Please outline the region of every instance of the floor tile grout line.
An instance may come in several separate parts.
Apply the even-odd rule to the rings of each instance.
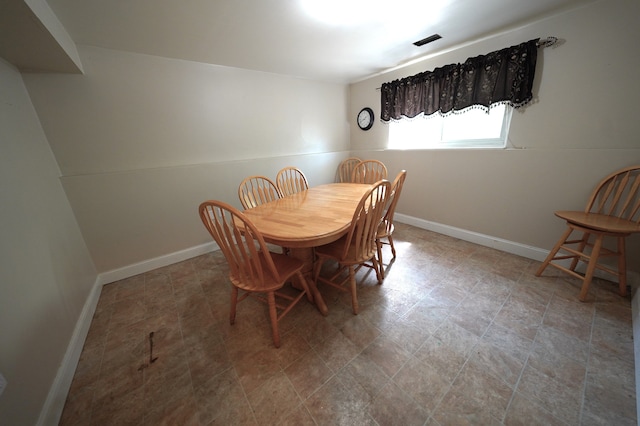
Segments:
[[[530,356],[535,347],[536,341],[536,337],[540,331],[539,327],[534,337],[531,342],[531,344],[526,357],[523,363],[522,369],[514,386],[512,394],[507,407],[506,414],[508,414],[513,400],[518,392],[519,385],[523,375],[527,367]],[[549,299],[545,307],[545,312],[544,312],[540,321],[540,326],[544,325],[544,319],[548,311],[549,306],[553,298],[553,293],[549,298]],[[557,419],[557,417],[551,413],[550,414],[555,418]]]
[[[193,380],[193,373],[191,364],[189,361],[188,357],[186,357],[187,367],[189,370],[189,381],[192,395],[195,401],[197,401],[196,392]],[[183,347],[186,351],[185,337],[184,335],[183,324],[183,320],[180,314],[177,313],[178,320],[181,340]],[[168,278],[171,289],[172,297],[175,304],[176,295],[176,291],[171,274],[168,274]],[[197,415],[198,419],[199,424],[200,422],[200,411]]]
[[[469,351],[469,354],[466,356],[465,361],[458,371],[441,397],[434,408],[432,412],[436,413],[445,396],[447,395],[453,386],[460,374],[464,369],[469,362],[471,358],[471,354],[480,341],[486,334],[494,320],[510,296],[511,292],[509,292],[509,296],[505,300],[494,316],[485,330],[483,334]],[[504,416],[508,413],[508,408],[509,407],[505,408],[505,413],[501,422],[505,421],[504,420]],[[482,278],[479,278],[473,288],[477,287]],[[515,393],[515,386],[511,394]],[[462,301],[457,305],[458,307]]]
[[[582,424],[584,414],[586,393],[587,388],[590,369],[590,363],[592,354],[593,346],[593,336],[596,318],[597,309],[594,307],[593,312],[591,320],[589,338],[588,347],[587,360],[585,364],[585,371],[583,384],[581,394],[580,408],[578,418],[579,423]]]
[[[506,304],[511,298],[512,294],[512,290],[510,287],[509,293],[503,302],[500,307],[496,312],[483,334],[479,339],[480,342],[486,335],[488,331],[494,323],[496,318],[502,310]],[[512,388],[511,396],[505,408],[504,413],[500,420],[503,424],[509,410],[511,402],[516,392],[517,384],[514,384]],[[511,387],[509,384],[503,381],[506,385]],[[524,363],[522,368],[521,375],[524,368]],[[467,362],[471,357],[470,355],[467,359]],[[473,347],[477,346],[477,344]],[[472,349],[470,352],[474,350]]]
[[[397,376],[400,371],[404,368],[415,354],[419,352],[421,348],[423,348],[431,338],[435,338],[434,336],[441,327],[442,329],[444,322],[451,316],[449,311],[438,327],[430,335],[410,356],[396,372],[390,380],[395,382],[393,379]],[[448,387],[446,393],[445,391],[429,414],[425,423],[426,424],[433,416],[445,395],[447,394],[452,384],[455,380],[455,377],[454,377]],[[449,307],[450,310],[455,308],[459,306],[463,301],[460,301],[454,306]],[[410,395],[409,396],[418,406],[422,405]],[[429,294],[434,290],[432,289]],[[427,294],[423,298],[427,297]]]
[[[306,402],[308,398],[304,399],[300,394],[298,390],[292,382],[288,375],[284,372],[284,369],[282,369],[282,372],[285,377],[291,386],[298,397],[301,403],[297,406],[289,413],[284,417],[290,416],[295,410],[300,408],[301,407],[306,411],[309,416],[314,422],[317,426],[317,423],[312,415],[309,411],[305,403]]]
[[[442,329],[444,322],[451,319],[451,313],[454,308],[447,306],[446,310],[447,314],[441,318],[437,318],[439,322],[438,326],[433,329],[434,331],[429,333],[425,333],[425,338],[415,350],[413,349],[410,350],[410,356],[403,360],[399,367],[394,367],[395,369],[394,373],[376,385],[377,387],[371,389],[375,395],[370,394],[370,403],[373,403],[385,387],[393,383],[393,379],[398,377],[398,372],[407,366],[408,361],[414,357],[416,353],[428,343],[430,339],[433,339],[437,332]],[[547,301],[543,315],[541,316],[540,323],[537,328],[531,344],[526,354],[526,358],[523,362],[523,366],[513,388],[513,391],[504,412],[505,414],[502,419],[502,423],[513,407],[517,390],[521,384],[523,379],[523,375],[525,370],[531,361],[531,357],[536,346],[541,344],[540,337],[542,335],[545,319],[548,318],[550,303],[552,304],[553,296],[558,290],[554,289],[551,297]],[[583,378],[583,385],[581,390],[579,407],[576,408],[579,410],[579,417],[578,421],[582,421],[587,418],[585,400],[587,389],[587,379],[591,373],[590,369],[595,359],[593,344],[596,338],[595,324],[597,320],[597,309],[592,311],[591,322],[591,327],[589,337],[589,341],[586,346],[588,350],[585,367],[585,374]],[[450,391],[453,383],[459,378],[462,370],[469,365],[473,349],[484,339],[487,337],[488,330],[498,323],[496,322],[497,318],[496,314],[491,319],[491,320],[478,340],[470,350],[469,355],[465,358],[461,368],[457,373],[446,389],[443,388],[441,396],[435,409],[430,412],[424,424],[428,424],[429,420],[433,419],[433,415],[437,412],[438,407],[442,407],[442,401]],[[363,356],[365,350],[367,345],[362,346],[356,345],[359,349],[357,354],[340,368],[336,371],[331,370],[331,375],[326,382],[316,387],[311,395],[315,395],[330,380],[337,377],[340,373],[342,371],[359,356]],[[410,311],[416,309],[420,301],[416,301],[409,307],[404,307],[400,308],[400,305],[397,305],[397,313],[391,316],[392,311],[388,311],[386,315],[389,321],[396,322],[403,318],[407,319]],[[477,256],[466,256],[467,259],[474,257],[473,262],[482,269],[484,269],[482,261],[484,257],[487,265],[492,264],[495,271],[499,270],[500,265],[492,260],[492,252],[487,252],[488,256],[484,254],[484,249],[480,248]],[[199,273],[201,269],[209,268],[211,265],[202,265],[198,262],[194,261],[192,264],[184,266],[187,268],[191,268],[196,270],[196,274],[200,276],[199,283],[201,292],[205,291],[204,279]],[[379,336],[394,336],[394,333],[389,333],[390,329],[387,327],[377,328],[381,325],[380,319],[376,320],[372,317],[365,318],[367,322],[373,319],[376,323],[372,322],[369,324],[380,332]],[[544,403],[536,398],[533,398],[531,404],[532,409],[536,406],[540,410],[551,415],[553,415],[543,407],[546,407]],[[315,424],[318,424],[318,420],[313,417],[307,407],[307,400],[302,400],[302,399],[297,389],[293,387],[296,393],[301,400],[301,405],[304,405],[307,414]],[[106,354],[106,337],[102,340],[100,362],[100,370],[104,369],[103,364]],[[226,339],[220,342],[224,348],[224,353],[227,354],[227,358],[231,361],[230,366],[233,366],[233,360],[229,357],[228,346],[228,342]],[[331,326],[340,329],[340,326],[346,318],[334,317],[337,321],[332,321]],[[191,365],[189,369],[190,390],[193,395],[194,392],[194,385]],[[185,335],[184,334],[183,323],[180,324],[180,332],[181,340],[184,344]],[[407,402],[411,401],[418,406],[423,407],[407,393]],[[377,423],[376,419],[366,412],[363,414],[373,423]],[[133,288],[128,285],[123,287],[122,288],[122,295],[128,292]],[[398,272],[402,272],[402,262],[395,264],[393,269],[399,269]],[[598,294],[598,300],[604,300],[605,302],[608,300],[606,295],[603,292],[602,295]],[[220,321],[220,315],[214,315],[216,324],[223,324],[224,321]],[[244,387],[242,387],[245,403],[250,405]],[[288,330],[292,331],[299,327],[297,320],[296,324],[292,324]],[[168,268],[165,272],[170,276],[169,272],[173,272],[180,273],[180,269],[173,270]],[[522,279],[526,276],[526,272],[520,274],[520,278],[515,282],[523,282]],[[509,276],[513,276],[509,271],[505,271],[506,275],[497,274],[505,278]],[[467,264],[467,266],[460,269],[462,271],[470,271],[470,264]],[[317,357],[319,355],[315,346],[310,345],[310,350],[315,351]],[[511,287],[510,297],[516,294],[516,290]],[[418,236],[420,242],[428,238],[423,235]],[[284,372],[285,367],[284,364],[280,364],[279,371]],[[429,285],[430,291],[437,287],[430,282]],[[465,263],[465,261],[461,260],[456,263],[459,267]],[[234,376],[239,381],[238,374],[234,366]],[[507,299],[504,300],[497,312],[500,312]],[[220,334],[221,339],[225,336],[229,337],[227,332]],[[362,379],[357,379],[359,386],[363,385]],[[95,400],[96,393],[94,392],[91,397],[92,401]],[[440,279],[438,286],[444,285],[442,279]],[[381,297],[381,295],[376,296],[372,294],[372,301],[377,297]],[[554,415],[554,417],[564,424],[564,421]],[[108,327],[111,328],[111,318],[109,318]],[[209,309],[213,310],[213,306],[208,302]],[[109,316],[111,317],[114,311],[109,310]],[[253,415],[252,421],[256,421],[255,414],[251,414]],[[172,285],[172,290],[175,298],[175,289]],[[287,376],[288,382],[292,385],[291,379]],[[390,276],[394,276],[394,272],[392,269]],[[419,300],[423,300],[427,296],[426,294]],[[558,354],[564,354],[569,352],[558,352]],[[148,288],[145,284],[145,292],[147,292]],[[401,388],[406,394],[407,390],[401,387]],[[525,399],[531,397],[523,395]],[[549,286],[548,289],[553,289],[553,286]],[[434,247],[438,244],[434,244],[430,247]],[[116,303],[113,299],[110,303]],[[563,298],[569,297],[566,294]],[[626,324],[619,324],[624,327]],[[469,248],[465,246],[465,251]],[[400,255],[399,259],[404,259]],[[416,345],[411,345],[412,349]],[[147,275],[146,280],[150,279]],[[220,262],[219,259],[214,262]],[[459,306],[460,302],[459,303],[454,306]],[[417,320],[418,316],[413,319]],[[208,290],[212,289],[208,286]],[[530,269],[527,265],[527,270]],[[182,322],[182,317],[179,318]],[[572,360],[575,357],[571,356]],[[565,293],[563,290],[563,296]],[[388,320],[382,320],[386,322]],[[497,421],[498,419],[493,418]],[[487,271],[489,270],[487,266]],[[531,285],[531,283],[526,284]]]

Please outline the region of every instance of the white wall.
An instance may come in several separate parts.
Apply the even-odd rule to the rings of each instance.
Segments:
[[[591,191],[601,178],[619,168],[640,163],[640,121],[637,116],[640,85],[637,74],[640,64],[637,43],[640,38],[640,2],[633,0],[602,0],[539,22],[476,42],[436,57],[350,85],[351,146],[353,155],[384,160],[393,175],[403,168],[409,171],[397,212],[426,221],[506,240],[522,245],[549,251],[564,228],[564,222],[552,215],[555,210],[583,209]],[[389,128],[378,121],[370,131],[364,133],[355,126],[355,116],[362,107],[369,106],[380,116],[380,87],[383,83],[520,43],[534,38],[556,36],[562,40],[559,46],[540,50],[534,89],[535,102],[513,114],[509,136],[510,150],[385,151]],[[628,269],[640,273],[640,234],[628,238]]]
[[[36,423],[67,351],[83,309],[96,280],[96,273],[74,216],[59,179],[59,171],[19,72],[11,65],[0,58],[0,191],[0,372],[9,382],[0,399],[0,425],[32,425]]]
[[[97,277],[90,260],[103,275],[211,241],[197,218],[196,207],[202,199],[220,198],[238,205],[236,186],[244,176],[255,173],[273,176],[283,165],[299,165],[314,185],[332,180],[339,161],[350,153],[384,160],[393,176],[402,168],[410,171],[398,210],[399,214],[544,249],[552,246],[564,225],[551,214],[556,209],[582,208],[588,193],[600,177],[616,168],[640,162],[640,122],[635,116],[640,89],[634,74],[640,67],[640,58],[636,53],[640,32],[636,22],[640,12],[638,0],[602,0],[586,7],[481,41],[420,63],[346,87],[269,74],[80,46],[78,50],[85,75],[31,74],[20,76],[10,65],[0,64],[0,83],[2,87],[0,169],[2,246],[0,278],[0,371],[10,382],[0,401],[0,424],[34,424],[66,351],[91,301],[91,286]],[[559,36],[565,44],[541,51],[534,104],[513,115],[510,143],[519,149],[495,151],[462,151],[414,152],[386,151],[386,128],[378,122],[369,133],[358,130],[354,120],[358,109],[370,105],[379,117],[379,86],[385,82],[538,37]],[[631,238],[629,269],[640,270],[638,237]]]
[[[210,238],[198,218],[197,207],[204,199],[217,198],[239,205],[236,188],[243,178],[252,174],[265,174],[273,178],[281,167],[294,164],[307,173],[312,185],[333,180],[336,166],[349,150],[348,90],[345,85],[322,83],[259,72],[80,46],[79,51],[86,75],[29,74],[23,77],[62,173],[62,182],[99,273],[110,271],[209,242]]]

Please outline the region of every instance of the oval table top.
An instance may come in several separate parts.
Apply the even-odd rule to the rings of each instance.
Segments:
[[[373,185],[367,184],[341,183],[332,183],[312,187],[307,190],[243,211],[243,212],[262,234],[267,242],[286,247],[292,248],[315,247],[329,243],[338,239],[348,231],[355,209],[363,195]]]

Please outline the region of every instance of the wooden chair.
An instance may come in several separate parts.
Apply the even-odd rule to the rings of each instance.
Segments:
[[[407,173],[406,170],[402,170],[396,177],[391,187],[391,191],[389,205],[378,228],[376,240],[378,259],[377,259],[380,270],[381,277],[384,279],[384,267],[382,257],[382,245],[386,244],[390,245],[393,257],[392,260],[395,260],[396,254],[392,236],[394,229],[393,220],[397,203],[401,193]],[[383,241],[384,238],[388,241]]]
[[[384,212],[391,187],[388,181],[384,180],[376,183],[371,189],[366,192],[355,209],[349,230],[346,235],[334,242],[315,248],[315,252],[317,259],[315,266],[314,279],[316,283],[324,282],[346,292],[344,285],[349,282],[352,301],[353,314],[357,314],[359,310],[357,295],[355,275],[356,269],[367,262],[371,261],[380,284],[382,280],[375,255],[377,251],[376,233]],[[339,268],[336,274],[329,279],[320,276],[322,265],[328,259],[336,260],[339,264]],[[348,277],[339,282],[335,282],[345,269],[348,269]]]
[[[238,190],[239,199],[244,209],[249,209],[257,206],[280,198],[281,195],[275,183],[265,176],[256,175],[245,178],[240,184]]]
[[[351,182],[351,178],[353,169],[361,160],[360,158],[356,157],[351,157],[344,160],[339,164],[337,172],[338,176],[338,182],[344,183],[345,182]]]
[[[267,302],[272,331],[273,342],[276,347],[280,347],[280,337],[277,324],[298,302],[306,293],[308,300],[313,301],[306,281],[302,273],[303,261],[293,257],[269,251],[261,234],[243,213],[232,206],[220,201],[209,200],[199,205],[199,213],[203,223],[223,253],[229,266],[229,277],[232,284],[232,291],[230,315],[230,324],[234,325],[237,304],[251,295]],[[287,281],[296,276],[302,289],[296,296],[279,292]],[[239,289],[245,292],[238,298]],[[282,305],[278,300],[284,300]]]
[[[585,301],[595,268],[618,277],[620,296],[626,296],[627,292],[626,275],[625,238],[631,234],[640,232],[640,165],[622,169],[607,176],[594,189],[584,211],[556,211],[555,215],[565,220],[568,227],[534,275],[540,276],[548,265],[552,266],[582,280],[582,285],[579,297],[579,301]],[[617,241],[617,249],[610,249],[603,246],[604,237],[614,237]],[[598,262],[604,257],[617,257],[617,268]],[[579,262],[583,262],[587,265],[584,274],[575,270]],[[569,267],[553,261],[570,259],[571,263]],[[577,239],[569,239],[574,230],[583,234]]]
[[[302,191],[308,189],[308,182],[303,172],[297,168],[289,166],[282,169],[277,173],[276,182],[277,187],[283,197],[297,193]]]
[[[386,166],[380,161],[376,160],[363,160],[354,167],[351,178],[351,182],[356,183],[365,183],[372,184],[383,179],[387,179],[387,175],[388,175]]]

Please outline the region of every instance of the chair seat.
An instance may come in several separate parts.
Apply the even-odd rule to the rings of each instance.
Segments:
[[[284,276],[291,276],[303,268],[303,261],[294,257],[279,253],[270,252],[270,254],[274,264],[280,273]],[[254,292],[264,292],[275,291],[282,287],[282,283],[275,281],[270,274],[265,274],[263,282],[258,286],[254,286],[244,280],[238,279],[235,280],[232,278],[234,285],[243,290]],[[267,263],[262,252],[260,254],[260,260],[264,270],[267,270]]]
[[[640,232],[640,224],[635,222],[618,217],[595,213],[590,213],[582,211],[556,211],[555,215],[569,222],[576,225],[607,233],[628,234],[636,232]]]

